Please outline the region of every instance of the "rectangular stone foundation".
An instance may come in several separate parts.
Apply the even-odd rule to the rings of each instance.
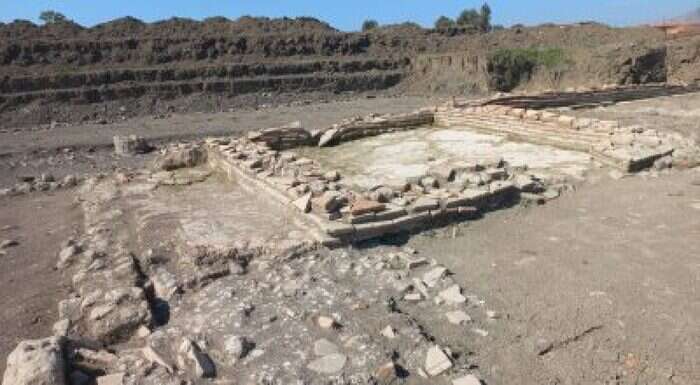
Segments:
[[[344,183],[337,170],[324,170],[316,160],[297,156],[288,150],[311,146],[334,146],[347,141],[434,125],[445,127],[464,127],[521,141],[587,154],[601,164],[632,173],[652,166],[657,159],[673,155],[674,150],[672,137],[655,130],[642,130],[638,127],[622,127],[618,122],[577,118],[548,111],[504,106],[488,101],[481,103],[459,104],[454,101],[441,106],[419,110],[412,113],[351,119],[318,131],[307,131],[299,123],[250,133],[246,138],[230,139],[210,139],[206,141],[209,165],[255,190],[295,209],[316,241],[328,246],[341,245],[408,231],[413,231],[478,216],[480,212],[507,206],[523,192],[532,200],[545,201],[559,192],[544,194],[549,185],[522,169],[510,167],[502,161],[485,160],[439,165],[416,180],[377,183],[376,187],[350,187]]]

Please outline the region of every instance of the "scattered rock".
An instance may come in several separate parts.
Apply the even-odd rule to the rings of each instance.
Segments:
[[[319,339],[314,344],[314,353],[318,356],[324,356],[339,353],[339,349],[337,345],[334,344],[326,339]]]
[[[408,293],[410,294],[406,294],[403,299],[408,302],[420,302],[423,298],[423,296],[419,293]]]
[[[206,160],[206,153],[201,149],[197,147],[191,147],[193,148],[188,148],[170,152],[162,156],[156,160],[154,167],[157,170],[171,171],[176,169],[192,167],[202,163]]]
[[[439,297],[446,301],[449,304],[455,305],[460,304],[466,303],[466,297],[461,294],[461,288],[456,284],[455,284],[444,290],[439,293]]]
[[[152,346],[147,346],[142,349],[142,353],[147,360],[162,367],[169,373],[173,373],[174,371],[173,365],[166,360],[164,356],[153,348]]]
[[[410,270],[418,268],[429,264],[428,260],[424,258],[407,258],[406,261],[406,268]]]
[[[432,177],[423,177],[420,182],[421,186],[429,189],[439,187],[439,183],[438,183],[437,179],[436,179]]]
[[[330,171],[324,174],[324,178],[326,181],[333,182],[338,182],[336,181],[340,180],[340,173],[337,171]]]
[[[326,316],[319,316],[317,319],[317,323],[321,328],[326,329],[334,329],[338,327],[339,326],[336,321],[336,320],[330,317]]]
[[[500,314],[498,312],[491,310],[487,310],[486,314],[489,319],[498,319],[500,318]]]
[[[7,239],[9,240],[4,240],[1,242],[0,243],[0,249],[6,249],[11,247],[15,247],[19,245],[19,242],[15,240],[13,240]]]
[[[437,376],[441,374],[450,369],[453,365],[451,360],[439,346],[435,345],[429,349],[426,355],[425,366],[425,370],[428,375],[432,377]]]
[[[3,385],[66,385],[66,375],[65,370],[66,364],[62,350],[62,340],[59,336],[46,339],[22,341],[10,354],[7,359],[7,364],[3,379]]]
[[[671,155],[667,155],[656,160],[653,164],[653,168],[660,171],[663,170],[671,168],[673,164],[673,158]]]
[[[312,199],[312,193],[308,193],[293,201],[293,205],[298,208],[298,209],[304,213],[307,213],[311,211],[312,207],[311,201]]]
[[[234,363],[241,359],[245,357],[253,346],[254,345],[244,337],[236,336],[229,336],[224,343],[224,349],[229,359],[233,361]]]
[[[467,323],[472,321],[471,317],[465,312],[460,310],[455,311],[449,312],[445,314],[448,320],[451,324],[460,325]]]
[[[78,180],[76,176],[71,174],[65,176],[62,181],[61,184],[65,187],[67,188],[74,187],[78,184]]]
[[[440,280],[447,276],[448,272],[448,269],[442,266],[438,266],[425,273],[423,277],[423,281],[427,286],[431,287],[435,287]]]
[[[376,369],[373,375],[374,383],[378,385],[390,385],[395,383],[398,379],[399,372],[397,367],[394,362],[390,362],[381,366]]]
[[[313,199],[313,206],[318,207],[321,211],[331,213],[329,212],[334,212],[341,208],[345,203],[344,198],[342,194],[336,191],[325,191],[320,197]]]
[[[171,299],[176,294],[181,290],[174,275],[163,268],[159,268],[154,275],[152,280],[154,291],[157,297],[163,299],[167,301]]]
[[[55,336],[66,336],[68,333],[70,329],[70,320],[68,319],[63,319],[58,321],[54,324],[52,329]]]
[[[198,346],[191,339],[184,339],[178,351],[182,354],[179,357],[180,367],[184,368],[187,367],[192,368],[194,375],[199,378],[211,378],[215,376],[216,370],[213,362],[206,353],[202,352]]]
[[[389,339],[393,339],[397,337],[397,333],[396,329],[393,326],[389,325],[388,326],[383,329],[382,328],[381,335]]]
[[[97,378],[97,385],[122,385],[124,384],[124,380],[125,374],[123,373],[114,373],[116,374],[105,375],[107,376],[102,376]]]
[[[327,355],[317,359],[310,362],[307,367],[311,370],[318,373],[325,374],[335,374],[341,371],[344,367],[347,361],[347,356],[343,354],[337,353],[333,354]]]
[[[148,144],[144,138],[134,135],[128,136],[114,136],[113,141],[116,154],[122,156],[127,155],[142,154],[151,151],[152,147]]]
[[[381,186],[374,190],[370,194],[370,198],[375,201],[382,203],[387,203],[391,202],[395,195],[394,190],[389,187]]]
[[[61,250],[58,256],[57,269],[63,269],[67,267],[73,263],[73,259],[80,251],[79,247],[73,244],[71,244]]]
[[[46,183],[55,182],[56,179],[55,178],[52,174],[48,173],[42,173],[40,176],[39,180],[42,182]]]

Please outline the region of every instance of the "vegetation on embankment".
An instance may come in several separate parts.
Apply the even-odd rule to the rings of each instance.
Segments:
[[[570,62],[567,58],[564,50],[557,47],[533,47],[529,48],[501,48],[492,53],[488,58],[487,70],[490,76],[490,82],[489,87],[494,90],[503,91],[511,91],[523,82],[527,82],[538,68],[542,68],[560,74],[565,71],[569,66]]]

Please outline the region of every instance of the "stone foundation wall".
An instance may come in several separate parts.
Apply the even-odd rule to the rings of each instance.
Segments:
[[[438,108],[435,117],[436,125],[446,127],[463,126],[498,134],[505,134],[515,139],[541,144],[549,145],[568,150],[586,152],[603,164],[621,169],[626,172],[635,172],[652,166],[658,160],[668,156],[672,156],[672,164],[678,167],[690,167],[696,165],[700,157],[696,147],[691,140],[680,135],[645,129],[637,126],[622,127],[619,122],[575,117],[543,110],[518,108],[498,105],[468,106],[461,106],[456,103],[450,103]]]
[[[364,137],[430,125],[449,127],[460,126],[493,134],[505,135],[513,139],[587,153],[601,164],[618,168],[626,172],[635,172],[649,167],[692,166],[700,159],[700,154],[692,141],[679,135],[634,127],[622,127],[619,122],[580,118],[539,109],[516,108],[482,101],[465,103],[454,101],[447,104],[400,115],[389,115],[350,119],[318,131],[305,130],[300,123],[254,132],[243,138],[208,139],[205,145],[210,166],[282,203],[295,208],[317,241],[330,247],[476,217],[482,212],[500,208],[520,199],[543,201],[557,197],[565,185],[546,185],[554,182],[540,180],[527,172],[526,168],[513,168],[501,159],[451,164],[433,162],[425,175],[407,181],[402,185],[378,185],[365,190],[352,189],[344,184],[343,176],[334,170],[324,170],[316,160],[300,157],[287,150],[309,145],[330,146]]]
[[[362,118],[356,118],[347,120],[321,131],[318,143],[320,147],[335,145],[339,143],[366,137],[379,135],[384,133],[400,131],[433,124],[434,120],[434,108],[425,109],[406,114],[390,115],[374,115]]]
[[[323,170],[317,162],[306,158],[299,158],[293,153],[274,150],[265,144],[252,142],[247,138],[235,139],[209,139],[206,144],[209,165],[230,177],[267,195],[281,203],[295,208],[315,238],[325,246],[334,246],[371,239],[384,235],[413,231],[454,221],[477,217],[481,212],[502,207],[520,198],[521,193],[544,199],[540,194],[546,190],[540,181],[510,168],[500,160],[459,165],[433,169],[419,181],[394,189],[382,186],[363,191],[352,190],[343,184],[342,176],[335,171]]]

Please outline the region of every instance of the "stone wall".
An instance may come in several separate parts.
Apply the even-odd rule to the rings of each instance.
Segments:
[[[564,149],[586,152],[603,164],[621,169],[626,172],[634,172],[653,166],[655,162],[663,158],[672,157],[669,161],[676,167],[691,167],[697,164],[700,159],[700,154],[691,140],[680,135],[634,126],[622,127],[619,122],[576,117],[544,110],[517,108],[493,104],[480,106],[473,106],[450,103],[439,108],[435,115],[435,124],[446,127],[464,126],[492,133],[505,134],[513,138],[539,144],[549,145]]]
[[[501,160],[485,161],[432,169],[419,181],[409,182],[398,188],[379,186],[363,191],[352,190],[343,184],[342,175],[332,170],[323,170],[320,164],[308,158],[298,158],[294,153],[277,151],[262,143],[253,142],[246,138],[234,139],[209,139],[206,144],[210,166],[237,180],[243,185],[251,186],[284,204],[296,208],[318,241],[327,246],[335,246],[402,232],[410,231],[476,217],[483,211],[499,208],[519,199],[522,193],[544,199],[545,188],[541,182],[516,170],[511,169]]]
[[[422,110],[405,114],[389,115],[372,115],[365,117],[359,117],[347,120],[327,128],[316,134],[319,138],[318,145],[322,147],[334,145],[347,141],[358,139],[363,137],[374,136],[390,132],[400,131],[433,124],[434,120],[434,108],[427,108]]]

